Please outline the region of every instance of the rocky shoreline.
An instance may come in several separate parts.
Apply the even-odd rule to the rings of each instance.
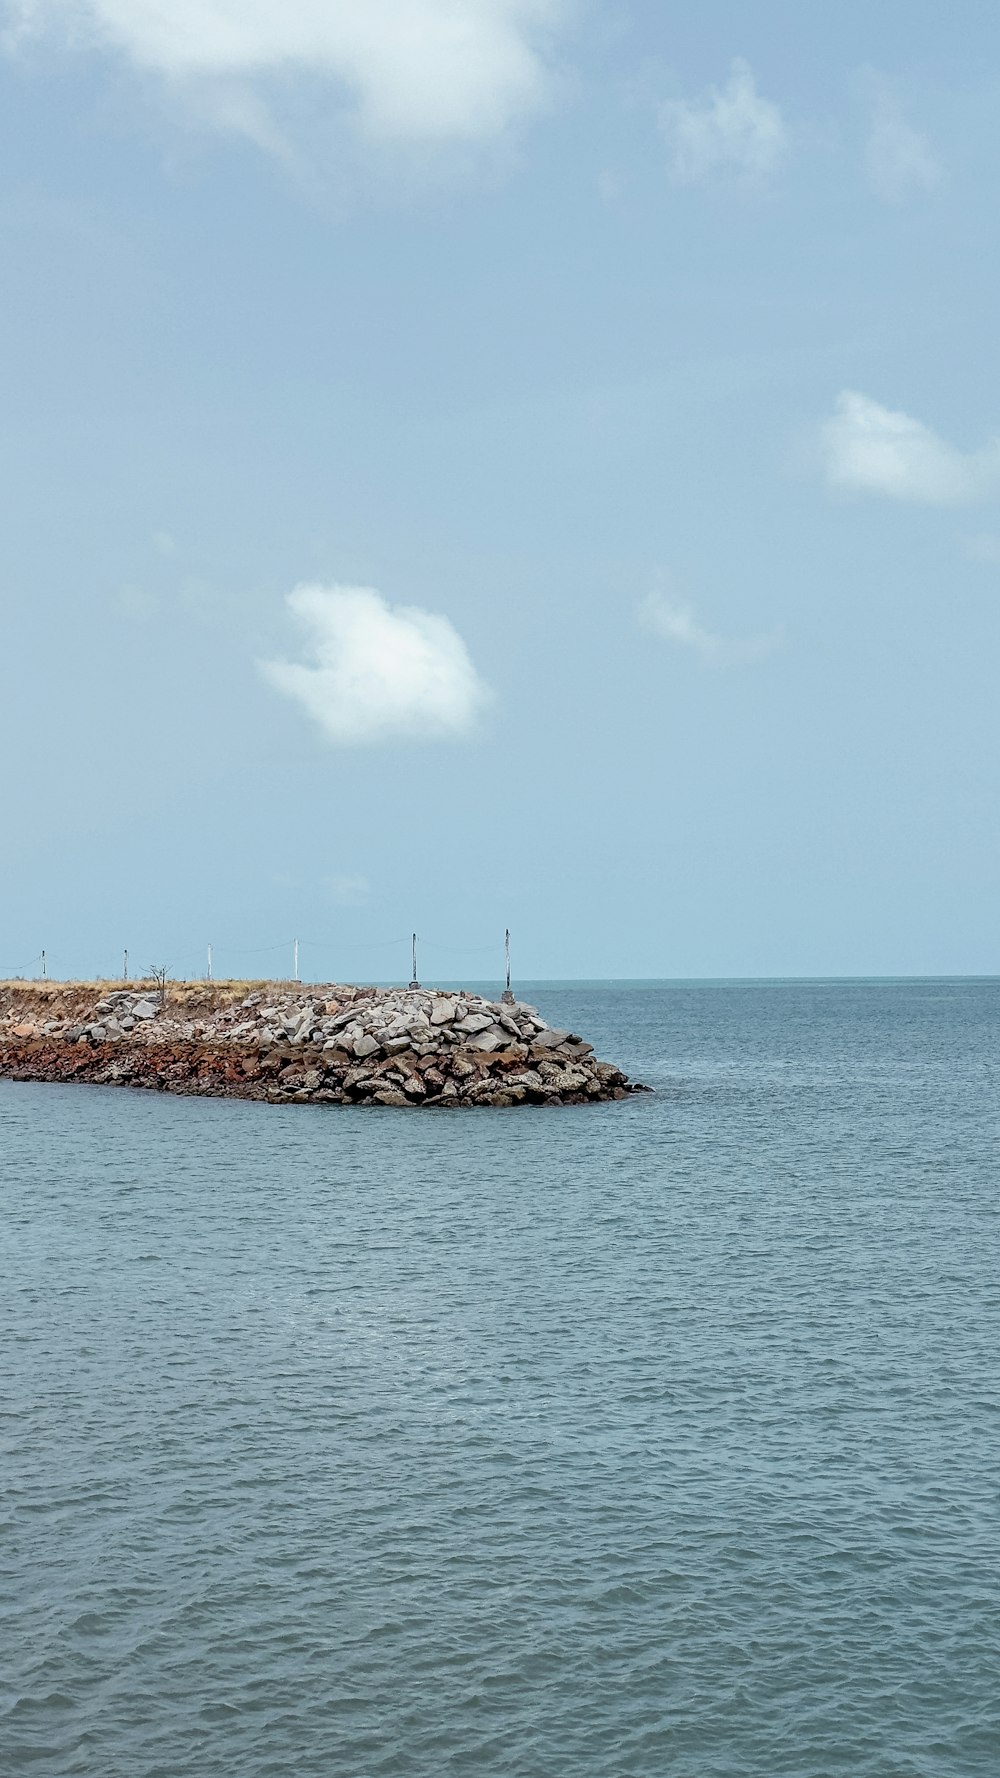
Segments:
[[[647,1089],[630,1081],[619,1068],[594,1057],[592,1046],[574,1033],[551,1029],[533,1008],[519,1002],[493,1002],[473,993],[331,985],[168,983],[163,990],[152,984],[0,983],[0,1078],[126,1086],[190,1095],[245,1098],[275,1103],[362,1104],[403,1107],[567,1105],[623,1100]]]

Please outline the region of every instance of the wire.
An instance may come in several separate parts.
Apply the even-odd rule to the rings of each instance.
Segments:
[[[244,948],[232,948],[228,946],[213,947],[213,950],[219,950],[222,954],[234,956],[247,956],[269,954],[282,950],[290,949],[295,941],[289,939],[266,947]]]
[[[43,954],[40,951],[36,956],[7,973],[5,979],[10,980],[16,979],[25,970],[40,962]]]
[[[317,941],[306,938],[299,941],[303,945],[307,945],[311,949],[333,949],[354,951],[361,950],[383,950],[411,944],[410,936],[372,943],[358,943],[351,941],[345,942],[342,938]]]
[[[431,939],[419,938],[421,950],[431,949],[453,955],[491,955],[502,953],[502,943],[494,943],[486,946],[468,947],[458,947],[442,944],[438,941]]]

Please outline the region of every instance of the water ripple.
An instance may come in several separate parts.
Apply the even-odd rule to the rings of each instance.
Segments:
[[[0,1162],[5,1210],[0,1317],[5,1387],[0,1416],[0,1772],[58,1778],[393,1778],[583,1778],[968,1778],[1000,1772],[1000,1270],[997,1263],[998,985],[929,983],[564,990],[542,1006],[659,1089],[654,1099],[554,1113],[426,1117],[162,1098],[121,1091],[0,1084]]]

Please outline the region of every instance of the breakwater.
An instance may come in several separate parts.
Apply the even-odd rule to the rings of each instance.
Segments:
[[[283,1103],[368,1104],[405,1107],[564,1105],[623,1099],[643,1089],[616,1066],[596,1059],[591,1045],[575,1033],[550,1028],[534,1008],[519,1002],[495,1002],[473,993],[331,985],[170,983],[166,985],[14,982],[0,985],[0,1077],[40,1081],[78,1081],[207,1096],[236,1097]]]

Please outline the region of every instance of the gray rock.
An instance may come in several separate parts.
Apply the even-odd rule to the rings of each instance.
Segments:
[[[493,1018],[488,1014],[476,1012],[470,1012],[460,1019],[455,1021],[455,1028],[463,1033],[474,1034],[485,1030],[494,1024]]]
[[[381,1046],[375,1038],[368,1034],[363,1033],[355,1039],[352,1047],[354,1055],[359,1059],[363,1059],[372,1055],[378,1051]]]
[[[457,1003],[454,999],[446,998],[432,1002],[430,1014],[430,1022],[432,1026],[440,1026],[451,1022],[455,1019]]]
[[[132,1014],[135,1019],[148,1020],[157,1017],[158,1007],[146,1000],[141,1000],[132,1007]]]

